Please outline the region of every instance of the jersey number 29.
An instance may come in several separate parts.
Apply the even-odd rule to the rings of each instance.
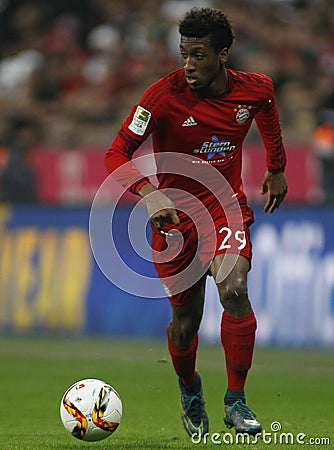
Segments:
[[[219,250],[228,249],[232,247],[232,245],[228,243],[233,233],[231,229],[228,227],[224,227],[219,230],[219,233],[226,233],[221,244],[219,248]],[[246,238],[245,231],[237,230],[234,234],[234,239],[238,242],[241,244],[237,247],[238,250],[242,250],[246,245]]]

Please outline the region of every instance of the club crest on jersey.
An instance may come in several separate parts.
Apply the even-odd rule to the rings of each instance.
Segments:
[[[138,135],[142,136],[145,132],[152,114],[147,110],[139,105],[138,105],[134,115],[132,121],[128,127],[131,131]]]
[[[252,107],[253,106],[245,105],[238,105],[238,107],[233,109],[236,113],[236,122],[240,124],[245,122],[249,119],[250,115],[250,111],[249,111]]]

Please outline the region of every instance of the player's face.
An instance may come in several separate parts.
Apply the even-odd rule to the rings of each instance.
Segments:
[[[206,96],[213,96],[221,94],[225,90],[226,80],[224,65],[228,58],[229,50],[225,47],[218,55],[214,50],[211,45],[210,41],[208,37],[201,38],[197,38],[181,36],[180,49],[181,59],[185,73],[185,76],[190,89]]]

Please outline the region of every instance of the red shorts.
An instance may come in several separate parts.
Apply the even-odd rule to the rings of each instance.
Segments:
[[[198,291],[203,285],[209,272],[209,267],[216,254],[229,253],[245,256],[251,262],[252,254],[252,247],[248,223],[242,223],[235,227],[226,225],[226,220],[215,220],[214,225],[215,229],[207,232],[193,227],[181,233],[175,230],[167,231],[158,230],[152,225],[152,247],[154,264],[170,302],[174,305],[180,305],[185,303],[193,297],[193,293]]]

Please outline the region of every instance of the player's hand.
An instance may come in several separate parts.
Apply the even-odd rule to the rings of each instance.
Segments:
[[[262,185],[261,194],[263,195],[268,193],[268,198],[265,206],[263,211],[273,213],[275,209],[279,208],[280,205],[283,201],[287,193],[288,189],[286,178],[284,172],[274,173],[267,171],[264,176]]]
[[[140,195],[144,197],[149,216],[154,225],[157,229],[164,228],[165,226],[170,224],[179,225],[180,221],[177,214],[174,204],[164,193],[157,189],[150,183],[143,186],[139,191]]]

